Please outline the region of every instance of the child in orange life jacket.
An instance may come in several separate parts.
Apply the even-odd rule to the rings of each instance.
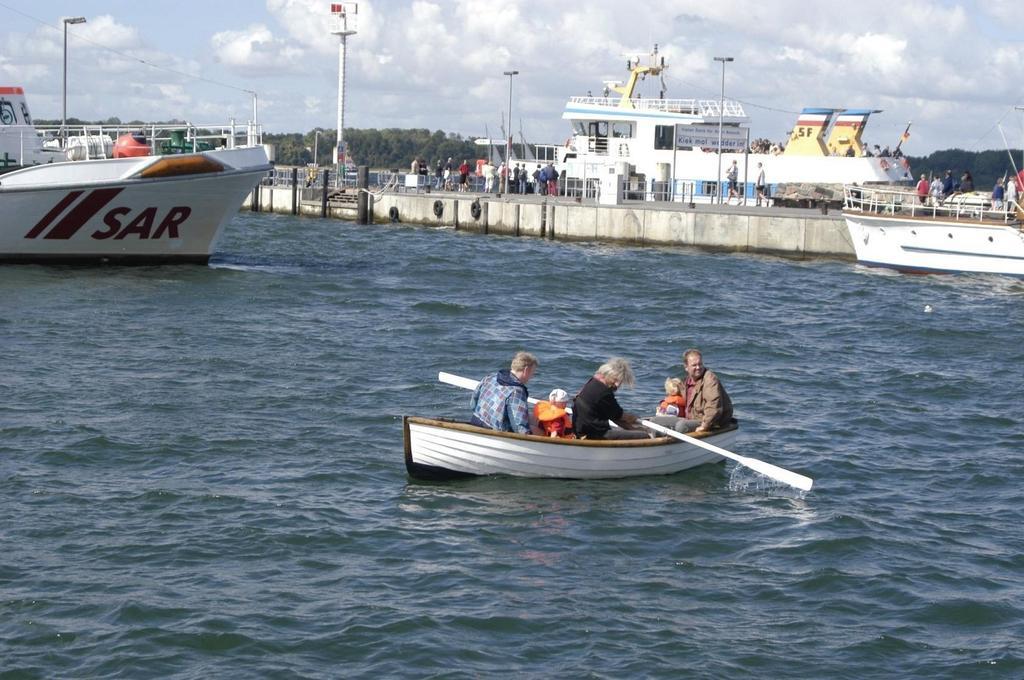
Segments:
[[[685,384],[680,378],[670,377],[665,381],[664,388],[667,396],[662,400],[657,408],[656,414],[660,416],[668,415],[680,417],[684,417],[685,409]]]
[[[540,401],[535,405],[534,412],[540,426],[549,437],[574,438],[572,422],[566,411],[569,397],[565,390],[555,389],[550,393],[547,401]]]

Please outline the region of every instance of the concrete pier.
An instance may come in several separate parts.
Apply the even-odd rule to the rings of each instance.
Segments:
[[[693,209],[683,203],[630,201],[618,206],[604,206],[562,197],[552,198],[530,195],[510,195],[499,197],[492,194],[444,192],[418,193],[387,193],[372,195],[368,206],[369,222],[380,224],[399,222],[493,234],[565,240],[587,240],[663,246],[683,246],[723,251],[753,252],[800,258],[824,257],[855,260],[855,252],[841,215],[836,211],[826,214],[816,209],[739,206],[696,205]],[[332,217],[356,222],[358,215],[355,191],[349,201],[298,201],[294,212],[303,215]],[[293,213],[292,188],[264,186],[256,193],[258,204],[252,205],[252,194],[243,207],[259,211]]]

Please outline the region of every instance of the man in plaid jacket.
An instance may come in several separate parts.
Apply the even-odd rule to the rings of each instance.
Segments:
[[[527,383],[533,376],[539,365],[535,356],[527,352],[520,351],[514,356],[509,369],[503,369],[482,379],[474,392],[471,404],[473,412],[470,424],[499,431],[517,432],[524,434],[536,433],[531,427],[529,415]]]

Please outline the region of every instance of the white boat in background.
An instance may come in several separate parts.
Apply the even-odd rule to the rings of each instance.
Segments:
[[[715,197],[733,160],[738,163],[741,192],[748,200],[756,197],[757,163],[763,163],[768,187],[796,184],[835,185],[837,198],[843,184],[899,183],[912,179],[908,162],[901,157],[871,155],[861,138],[866,124],[874,109],[803,108],[785,148],[752,153],[748,119],[741,102],[693,99],[642,98],[635,92],[639,79],[660,75],[668,67],[655,49],[645,65],[639,57],[629,62],[629,78],[625,84],[607,83],[603,96],[574,96],[569,99],[561,117],[570,123],[574,134],[559,148],[557,168],[565,171],[566,188],[571,195],[585,189],[591,196],[603,177],[615,173],[630,193],[682,200],[710,201]],[[720,111],[722,127],[721,178],[719,174],[719,131]]]
[[[845,197],[843,213],[859,263],[871,266],[890,268],[909,273],[950,273],[969,272],[1024,276],[1024,211],[1018,203],[994,208],[985,194],[953,195],[938,205],[933,202],[922,204],[916,193],[849,185],[844,191]]]
[[[720,455],[668,436],[641,440],[602,440],[564,439],[495,431],[451,420],[406,416],[403,420],[405,459],[408,475],[421,479],[447,479],[487,475],[504,475],[539,478],[602,479],[671,474],[705,464],[725,461]],[[709,433],[689,435],[716,446],[728,447],[739,431],[735,425]]]
[[[131,264],[177,262],[207,263],[222,229],[241,206],[246,196],[271,167],[262,144],[189,153],[64,161],[64,149],[47,150],[32,123],[21,88],[0,88],[0,159],[5,159],[0,175],[0,262],[105,262]],[[87,147],[78,146],[71,155],[89,155]],[[149,153],[137,145],[132,153]]]

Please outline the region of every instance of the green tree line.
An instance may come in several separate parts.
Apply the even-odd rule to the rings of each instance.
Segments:
[[[977,191],[987,191],[991,189],[998,178],[1015,174],[1014,163],[1017,171],[1024,169],[1021,150],[992,150],[973,152],[960,149],[948,149],[934,152],[922,157],[906,156],[916,181],[923,173],[929,180],[935,176],[943,176],[947,170],[951,170],[957,182],[965,171],[970,171]]]
[[[474,144],[474,138],[463,138],[460,134],[424,129],[350,129],[345,129],[346,154],[350,164],[367,165],[375,169],[391,169],[408,170],[414,158],[419,158],[427,162],[432,170],[438,159],[445,161],[451,157],[455,166],[468,159],[472,165],[474,158],[486,157],[487,147]],[[277,164],[285,165],[304,165],[312,162],[315,150],[317,164],[324,165],[332,163],[332,151],[336,143],[336,131],[317,129],[306,133],[264,134],[264,142],[275,146]]]

